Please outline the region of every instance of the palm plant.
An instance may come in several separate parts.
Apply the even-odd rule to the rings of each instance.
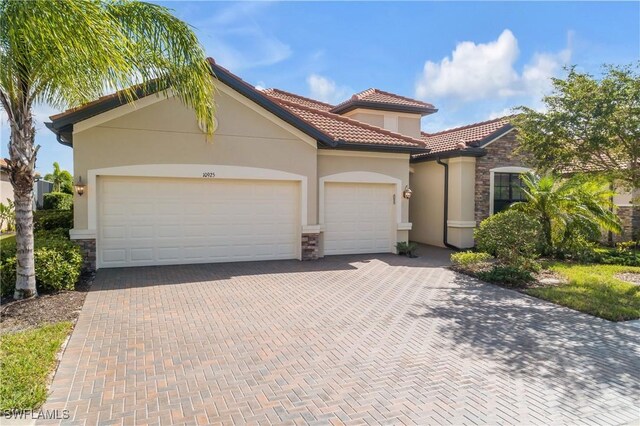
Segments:
[[[62,189],[70,187],[73,183],[73,179],[71,174],[66,170],[61,169],[58,162],[53,162],[53,172],[45,175],[44,179],[52,183],[54,192],[61,192]]]
[[[602,180],[584,175],[577,175],[567,178],[560,178],[550,175],[540,177],[532,173],[526,173],[521,176],[527,201],[515,203],[510,208],[526,212],[540,221],[545,254],[551,254],[568,239],[573,237],[578,233],[592,233],[601,229],[618,233],[622,230],[619,218],[611,209],[612,204],[611,198],[614,194]]]
[[[171,14],[167,8],[138,1],[79,0],[67,1],[32,0],[0,0],[0,102],[8,117],[10,132],[8,169],[15,196],[17,261],[15,298],[36,296],[33,248],[33,217],[32,210],[34,171],[39,146],[34,145],[35,133],[32,108],[40,102],[60,109],[83,104],[115,90],[127,102],[152,92],[171,92],[192,110],[209,135],[213,130],[213,82],[203,50],[191,28]]]
[[[15,226],[15,208],[14,203],[11,199],[7,199],[7,203],[0,203],[0,230],[4,228],[5,224],[7,225],[7,231],[12,231]]]

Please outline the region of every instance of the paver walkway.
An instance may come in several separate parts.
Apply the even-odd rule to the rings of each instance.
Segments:
[[[286,261],[103,270],[99,271],[58,370],[45,409],[68,409],[73,424],[242,424],[246,423],[449,424],[636,424],[640,419],[640,328],[611,323],[465,277],[441,267],[448,253],[432,249],[417,260],[390,255],[333,257],[315,262]]]

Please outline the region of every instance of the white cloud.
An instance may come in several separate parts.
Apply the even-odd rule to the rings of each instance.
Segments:
[[[199,29],[198,33],[208,55],[212,56],[219,64],[236,72],[247,69],[275,64],[284,60],[291,56],[292,52],[290,46],[282,41],[260,24],[260,19],[266,12],[271,3],[267,2],[240,2],[226,7],[215,15],[203,20],[196,20],[194,26]]]
[[[491,120],[498,118],[504,117],[510,115],[511,115],[515,112],[510,108],[504,108],[504,109],[497,111],[493,111],[489,114],[488,119]]]
[[[338,86],[333,80],[317,74],[311,74],[307,79],[307,83],[309,87],[310,97],[328,103],[337,103],[345,100],[354,93],[353,90],[346,86]]]
[[[571,54],[570,47],[558,53],[536,53],[520,73],[514,67],[519,56],[518,41],[511,31],[506,28],[496,40],[486,43],[462,42],[457,45],[450,57],[445,57],[438,63],[427,61],[424,66],[423,72],[416,84],[416,97],[423,99],[452,98],[467,101],[500,97],[523,96],[539,97],[550,88],[550,77],[556,74],[563,64],[569,61]]]

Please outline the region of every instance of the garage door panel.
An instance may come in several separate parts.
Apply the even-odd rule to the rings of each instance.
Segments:
[[[394,186],[389,184],[333,183],[326,183],[325,188],[325,222],[324,251],[326,255],[337,254],[371,253],[390,252],[394,241],[394,209],[393,202]]]
[[[299,183],[275,181],[180,179],[115,177],[100,177],[99,182],[99,226],[98,247],[99,267],[110,267],[203,262],[218,262],[248,260],[289,259],[297,257],[300,243],[299,206]]]

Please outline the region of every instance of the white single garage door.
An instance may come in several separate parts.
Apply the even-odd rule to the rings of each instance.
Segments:
[[[393,198],[394,192],[394,185],[388,184],[343,183],[325,183],[325,192],[324,209],[325,213],[324,250],[324,255],[391,252],[395,243],[394,212]]]
[[[164,178],[112,177],[99,177],[98,210],[98,267],[113,267],[284,259],[297,258],[300,244],[299,183],[282,181]]]

